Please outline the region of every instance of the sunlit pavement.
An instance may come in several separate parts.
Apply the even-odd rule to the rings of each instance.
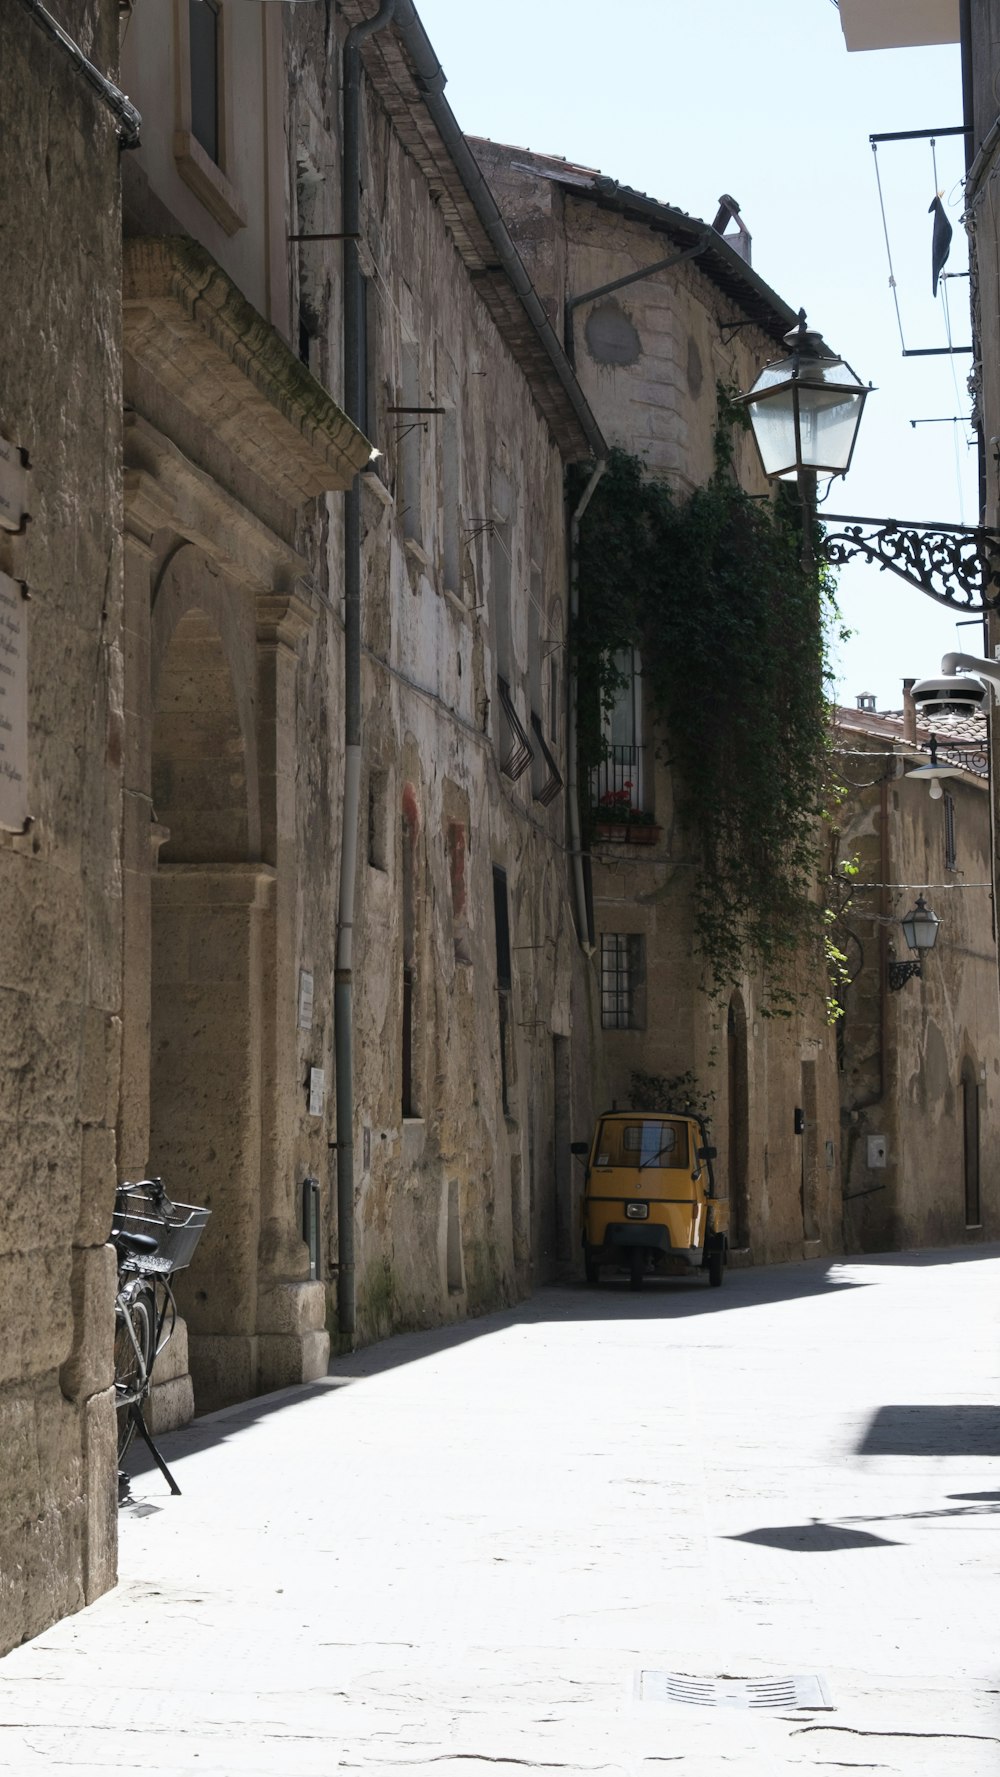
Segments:
[[[698,1283],[548,1289],[520,1308],[447,1331],[401,1337],[337,1363],[328,1382],[215,1415],[163,1441],[184,1493],[174,1500],[157,1472],[139,1474],[121,1523],[120,1588],[0,1663],[0,1771],[263,1774],[397,1771],[459,1777],[532,1769],[633,1774],[678,1764],[686,1776],[835,1768],[959,1777],[1000,1772],[1000,1422],[997,1345],[1000,1246],[945,1253],[730,1272],[721,1292]],[[831,1706],[772,1711],[645,1700],[636,1693],[641,1672],[719,1678],[819,1677]]]

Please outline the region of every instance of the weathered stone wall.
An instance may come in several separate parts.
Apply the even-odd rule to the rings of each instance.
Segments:
[[[120,484],[119,151],[113,120],[67,59],[19,7],[6,7],[0,20],[0,64],[4,72],[3,189],[4,328],[0,334],[0,434],[29,452],[28,524],[22,536],[0,530],[0,571],[26,583],[28,593],[28,804],[33,823],[25,836],[0,835],[0,1030],[2,1034],[0,1229],[0,1652],[99,1595],[114,1582],[116,1557],[115,1421],[111,1384],[113,1253],[105,1244],[113,1207],[120,1020],[122,667],[121,652]],[[111,0],[65,0],[60,21],[102,69],[116,65],[118,12]]]
[[[569,1258],[574,1195],[567,1143],[592,1111],[571,1030],[571,990],[588,997],[570,912],[563,791],[547,805],[538,799],[548,774],[530,722],[534,711],[565,777],[566,573],[561,463],[525,379],[480,302],[428,185],[365,84],[362,267],[367,280],[369,429],[384,455],[363,481],[364,802],[369,814],[359,859],[355,1028],[358,1322],[362,1339],[481,1310],[517,1296]],[[318,25],[304,16],[293,20],[293,141],[301,230],[337,228],[340,169],[336,112],[318,51]],[[340,249],[302,245],[295,270],[313,364],[336,383],[340,354]],[[537,756],[515,780],[500,769],[514,742],[497,690],[502,676]],[[499,988],[493,869],[506,872],[511,980]],[[409,1093],[404,1096],[404,978],[411,1019]],[[415,416],[391,411],[406,406],[443,410]],[[329,663],[336,680],[342,669],[338,644]],[[574,1094],[588,1097],[574,1120]]]
[[[846,1243],[864,1250],[948,1244],[995,1237],[1000,1216],[997,1181],[999,1135],[991,1108],[1000,1085],[1000,1045],[991,900],[989,791],[985,782],[968,775],[944,783],[954,807],[955,861],[949,868],[945,848],[945,801],[930,801],[925,784],[897,776],[851,795],[841,820],[841,856],[859,858],[859,886],[841,923],[852,981],[845,998],[843,1029],[843,1174]],[[912,908],[920,885],[941,921],[937,945],[922,963],[922,976],[891,992],[886,977],[891,945],[897,961],[912,960],[896,922]],[[978,1208],[971,1176],[966,1200],[966,1111],[978,1159]],[[891,885],[884,890],[864,888],[866,883]]]

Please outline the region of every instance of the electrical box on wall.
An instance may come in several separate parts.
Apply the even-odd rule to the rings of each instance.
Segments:
[[[867,1166],[872,1169],[885,1168],[887,1164],[887,1142],[885,1137],[881,1135],[870,1135],[867,1139]]]

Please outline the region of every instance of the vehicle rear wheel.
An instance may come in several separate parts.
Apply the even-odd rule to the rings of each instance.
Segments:
[[[641,1248],[634,1247],[630,1250],[629,1273],[629,1288],[634,1291],[642,1289],[645,1267],[645,1256]]]
[[[117,1409],[118,1462],[120,1466],[134,1437],[136,1429],[130,1406],[137,1397],[141,1399],[146,1390],[146,1382],[153,1359],[156,1327],[155,1295],[152,1287],[142,1284],[132,1293],[123,1307],[117,1308],[114,1350],[114,1372],[116,1399],[121,1403]]]
[[[708,1258],[708,1267],[709,1283],[711,1287],[720,1287],[723,1282],[725,1259],[725,1251],[723,1247],[719,1247],[710,1251]]]

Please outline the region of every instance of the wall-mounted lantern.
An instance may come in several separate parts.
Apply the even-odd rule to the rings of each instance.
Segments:
[[[921,893],[914,907],[900,922],[904,937],[910,951],[914,953],[918,960],[899,962],[890,956],[888,971],[888,985],[891,991],[899,990],[910,978],[922,976],[922,959],[924,954],[935,947],[941,922],[938,917],[926,904]]]

